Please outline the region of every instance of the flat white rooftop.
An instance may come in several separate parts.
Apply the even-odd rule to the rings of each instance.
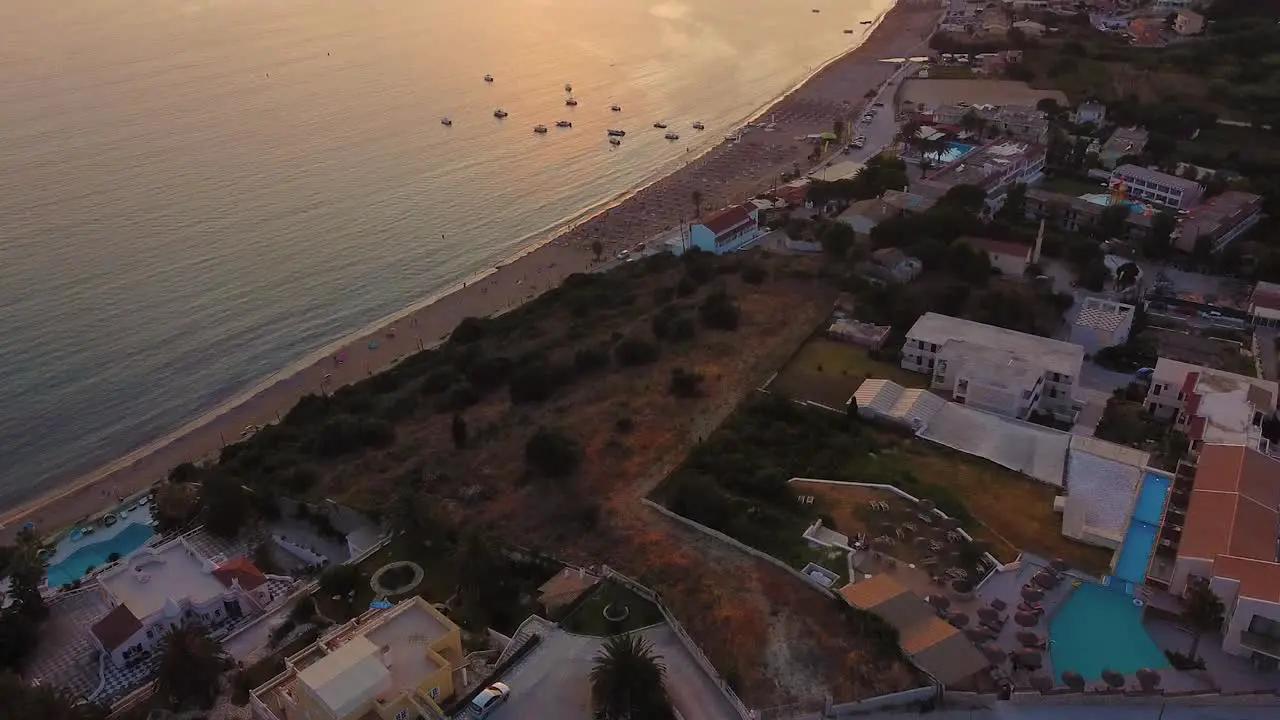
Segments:
[[[949,340],[959,340],[978,345],[1014,352],[1050,371],[1078,378],[1085,353],[1083,348],[1073,344],[963,319],[930,312],[920,317],[907,334],[907,339],[920,340],[941,346]]]
[[[99,581],[105,589],[139,619],[144,619],[163,608],[170,598],[177,600],[188,598],[192,603],[201,604],[224,593],[227,589],[211,572],[211,564],[206,571],[205,561],[179,539],[156,548],[140,551],[125,563],[99,575]]]
[[[1107,331],[1114,331],[1123,323],[1125,319],[1131,317],[1135,311],[1135,306],[1099,298],[1087,298],[1074,324],[1081,327],[1100,329]]]
[[[1067,461],[1066,486],[1071,501],[1080,503],[1084,510],[1084,525],[1111,535],[1122,536],[1127,525],[1134,501],[1149,455],[1138,450],[1087,437],[1075,436],[1072,440]]]
[[[918,435],[924,438],[948,447],[980,457],[1053,486],[1062,487],[1071,435],[1060,431],[993,414],[955,403],[947,403]],[[940,482],[945,482],[945,478],[936,478]]]

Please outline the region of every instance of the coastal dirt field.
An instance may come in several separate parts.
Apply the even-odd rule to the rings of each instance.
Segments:
[[[611,344],[622,338],[653,339],[654,317],[671,304],[691,311],[722,289],[737,301],[741,322],[736,331],[713,330],[698,322],[692,339],[660,342],[661,354],[654,362],[628,367],[615,364],[563,385],[544,403],[513,403],[508,392],[495,390],[463,412],[470,433],[466,449],[455,449],[450,435],[451,413],[420,406],[397,423],[394,446],[316,465],[322,475],[312,494],[391,514],[412,486],[416,501],[483,532],[584,565],[608,564],[655,589],[749,706],[762,709],[795,702],[818,703],[827,692],[840,701],[908,688],[917,680],[912,668],[862,651],[861,641],[835,605],[784,571],[680,525],[640,502],[751,392],[830,314],[837,291],[809,277],[815,260],[753,255],[717,262],[718,272],[694,293],[666,301],[683,274],[682,263],[663,257],[639,263],[522,310],[531,313],[506,330],[471,344],[471,363],[499,354],[516,359],[547,350],[554,362],[572,349]],[[582,448],[582,466],[571,479],[532,475],[525,458],[525,444],[539,428],[555,428]],[[699,397],[679,398],[668,391],[675,370],[703,375]],[[386,384],[388,408],[395,398],[422,394],[408,377]],[[764,270],[770,278],[755,286],[733,271],[744,262]]]

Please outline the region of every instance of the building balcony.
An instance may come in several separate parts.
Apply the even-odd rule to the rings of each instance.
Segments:
[[[1241,631],[1241,645],[1248,649],[1268,656],[1273,658],[1280,659],[1280,638],[1278,638],[1247,631]]]

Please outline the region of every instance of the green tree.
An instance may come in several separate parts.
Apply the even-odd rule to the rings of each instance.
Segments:
[[[833,257],[840,258],[846,257],[856,241],[856,233],[848,224],[838,221],[822,222],[817,231],[818,237],[825,253]]]
[[[508,563],[499,549],[478,533],[472,532],[464,536],[458,547],[457,593],[463,607],[465,616],[471,620],[470,627],[485,627],[509,614],[510,609],[518,606],[519,588],[514,579]]]
[[[346,596],[355,591],[362,579],[358,568],[353,565],[340,564],[327,567],[320,575],[318,580],[319,588],[327,595]]]
[[[570,438],[555,430],[544,428],[540,428],[526,444],[525,457],[529,466],[541,474],[551,477],[565,477],[573,474],[581,464],[582,452],[577,443]]]
[[[859,407],[856,398],[851,396],[849,399],[846,411],[848,417],[855,420],[859,418]]]
[[[460,449],[465,447],[468,439],[468,429],[466,421],[461,414],[454,414],[451,424],[451,433],[453,442],[456,448]]]
[[[48,610],[40,593],[40,588],[44,575],[44,565],[39,556],[39,542],[33,538],[21,539],[10,561],[9,569],[10,585],[9,594],[15,601],[13,608],[21,617],[30,622],[37,623],[48,617]]]
[[[615,636],[608,639],[596,657],[590,675],[593,703],[598,717],[604,720],[670,720],[674,714],[665,684],[665,667],[660,656],[655,655],[650,643],[637,634]]]
[[[1190,584],[1184,599],[1184,606],[1181,616],[1183,622],[1193,631],[1193,639],[1189,654],[1193,660],[1198,658],[1198,648],[1203,634],[1217,631],[1223,622],[1224,612],[1224,605],[1205,581],[1197,581]]]
[[[1098,232],[1101,238],[1105,240],[1121,236],[1123,232],[1131,211],[1127,205],[1120,204],[1105,206],[1100,215],[1098,225]]]
[[[1147,243],[1144,249],[1146,256],[1157,259],[1167,257],[1171,247],[1170,243],[1172,235],[1177,225],[1177,217],[1174,213],[1167,210],[1162,210],[1154,216]]]
[[[250,504],[245,489],[236,478],[214,476],[206,479],[201,488],[200,499],[202,507],[202,518],[205,528],[215,535],[225,538],[235,538],[250,519]]]
[[[604,250],[603,244],[598,240],[593,240],[591,244],[591,249],[593,253],[595,260],[600,260]]]
[[[21,672],[37,644],[38,625],[16,611],[7,610],[0,613],[0,670],[16,673]]]
[[[160,660],[156,673],[156,693],[174,710],[206,710],[212,707],[220,691],[221,674],[230,667],[231,662],[219,643],[211,638],[203,627],[195,623],[187,623],[167,632],[162,641]]]
[[[694,218],[700,217],[703,203],[703,196],[700,190],[693,190],[691,194],[691,199],[695,212]]]
[[[1023,219],[1025,212],[1025,206],[1027,187],[1024,183],[1016,182],[1009,187],[1004,201],[997,215],[1002,220],[1015,223]]]

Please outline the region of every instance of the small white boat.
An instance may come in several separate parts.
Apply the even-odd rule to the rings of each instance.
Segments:
[[[666,129],[668,126],[661,121],[658,121],[652,124],[654,128],[662,129]]]
[[[493,75],[487,74],[483,78],[485,82],[489,82],[490,83],[494,81]]]
[[[663,136],[668,140],[678,140],[680,136],[674,132],[668,132]]]
[[[494,117],[499,119],[507,117],[508,113],[503,110],[499,108],[494,111]]]
[[[575,106],[579,103],[575,98],[571,97],[566,99],[565,104],[568,106]]]
[[[548,132],[548,128],[545,125],[539,124],[534,126],[533,130],[535,133],[544,134]]]
[[[611,111],[615,112],[619,112],[622,110],[621,106],[617,104],[614,104],[610,106]]]
[[[145,496],[139,500],[138,504],[143,506],[147,505],[150,501],[150,500],[149,496]]]
[[[692,124],[693,129],[698,130],[704,130],[705,126],[702,122],[698,121]]]
[[[556,127],[561,128],[572,128],[572,122],[565,120],[561,120],[556,122]]]
[[[625,136],[625,131],[618,129],[610,129],[606,132],[609,136],[620,137]]]
[[[617,146],[621,144],[621,139],[615,136],[611,136],[607,139],[611,145]]]
[[[445,126],[451,126],[453,123],[451,119],[447,117],[445,117],[441,119],[441,124]]]
[[[570,83],[566,83],[564,86],[565,91],[568,92],[572,92],[572,86]]]

